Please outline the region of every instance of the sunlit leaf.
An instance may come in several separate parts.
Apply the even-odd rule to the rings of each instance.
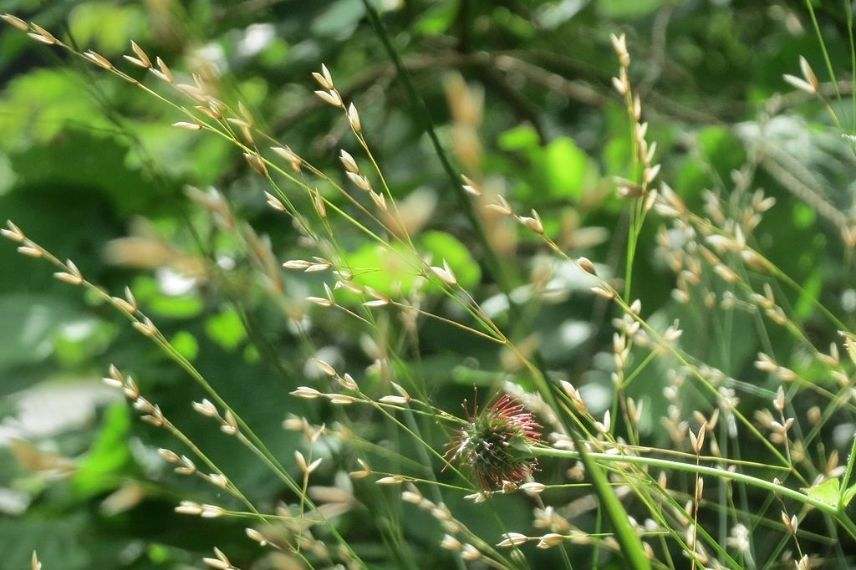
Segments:
[[[107,409],[97,438],[74,475],[73,486],[76,492],[83,497],[88,497],[113,488],[119,483],[122,475],[126,474],[133,461],[127,439],[131,428],[131,418],[128,406],[123,402],[118,402]]]
[[[218,314],[208,318],[205,323],[205,329],[206,333],[212,340],[225,349],[230,350],[236,349],[246,337],[246,331],[240,317],[236,311],[229,309]]]
[[[839,478],[830,478],[817,485],[804,489],[803,490],[812,498],[823,502],[831,506],[837,507],[839,499]]]

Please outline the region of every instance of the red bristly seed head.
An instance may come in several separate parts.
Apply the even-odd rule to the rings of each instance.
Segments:
[[[450,461],[456,461],[469,467],[480,485],[486,489],[499,489],[506,483],[519,484],[528,479],[537,467],[537,462],[520,454],[515,448],[515,444],[533,443],[538,441],[541,435],[541,427],[534,418],[531,412],[527,411],[519,401],[504,393],[480,412],[471,416],[469,425],[458,430],[449,444],[446,456]]]

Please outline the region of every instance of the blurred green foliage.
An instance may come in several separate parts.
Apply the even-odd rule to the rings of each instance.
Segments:
[[[665,180],[696,209],[706,188],[728,197],[732,175],[756,144],[787,155],[786,169],[815,172],[812,182],[833,208],[852,213],[856,185],[853,158],[830,131],[823,108],[792,93],[780,76],[795,72],[799,53],[822,69],[822,58],[800,1],[734,2],[647,0],[407,0],[377,3],[449,150],[456,138],[445,88],[452,73],[485,95],[479,131],[482,172],[523,212],[537,208],[549,233],[576,255],[586,255],[621,273],[626,223],[612,178],[631,174],[627,118],[609,83],[616,67],[608,36],[623,31],[629,38],[652,140],[659,143]],[[183,186],[218,187],[259,234],[268,235],[278,261],[311,255],[292,228],[263,205],[264,182],[249,169],[238,152],[223,141],[170,127],[180,115],[134,88],[5,28],[0,37],[0,217],[13,219],[32,237],[117,294],[127,283],[179,352],[198,366],[281,458],[290,458],[300,439],[280,426],[289,413],[309,414],[315,422],[336,421],[333,411],[289,398],[291,388],[314,381],[304,365],[311,354],[284,317],[305,311],[303,297],[319,294],[321,281],[312,276],[286,274],[282,307],[270,302],[252,275],[251,255],[184,197]],[[0,257],[0,567],[24,568],[34,547],[47,568],[183,568],[218,544],[242,567],[259,557],[238,521],[207,521],[175,515],[171,509],[179,499],[226,500],[195,480],[170,474],[154,451],[173,442],[142,423],[97,382],[109,362],[133,372],[148,397],[188,430],[261,505],[290,498],[245,450],[216,431],[188,407],[200,395],[176,368],[104,305],[51,278],[51,271],[3,246]],[[398,199],[424,189],[437,199],[418,239],[421,250],[449,263],[460,283],[496,308],[497,318],[522,338],[537,333],[550,368],[568,374],[608,403],[609,317],[572,275],[562,284],[580,287],[557,304],[533,304],[516,323],[510,321],[470,229],[357,0],[208,0],[141,2],[0,0],[0,10],[27,17],[117,61],[132,39],[177,69],[215,70],[224,99],[244,101],[263,127],[339,179],[337,148],[351,146],[340,117],[314,99],[310,72],[326,62],[341,90],[358,103],[367,133]],[[758,230],[757,241],[776,263],[806,288],[803,297],[788,296],[796,315],[819,343],[835,340],[835,329],[812,311],[815,296],[853,322],[856,290],[836,228],[761,163],[757,183],[779,201]],[[663,324],[680,317],[686,349],[742,379],[764,381],[751,365],[762,339],[748,315],[724,321],[669,298],[674,277],[655,255],[655,224],[644,231],[633,284],[652,319]],[[436,405],[456,413],[474,385],[489,387],[500,357],[495,348],[441,323],[422,322],[420,356],[407,373],[425,377]],[[442,532],[427,516],[406,506],[375,512],[361,504],[339,520],[341,529],[377,568],[405,565],[385,558],[379,528],[401,528],[420,567],[444,567],[451,562],[435,545]],[[384,293],[409,292],[414,283],[404,261],[389,257],[344,224],[337,232],[361,273],[357,280]],[[373,361],[369,342],[355,323],[310,310],[309,334],[344,370],[361,371]],[[116,264],[117,241],[129,236],[168,248],[170,260],[211,252],[228,278],[223,283],[168,264],[147,264],[143,249]],[[656,444],[669,445],[658,423],[666,405],[660,395],[667,370],[657,363],[635,380],[631,394],[647,403],[641,429]],[[816,2],[836,70],[849,69],[844,20],[835,2]],[[538,242],[522,233],[505,260],[522,286],[531,272]],[[484,536],[498,536],[497,521],[453,495],[448,505]],[[498,497],[494,506],[510,529],[529,524],[524,498]],[[390,442],[382,421],[364,419],[372,440],[415,454],[409,441]],[[327,485],[354,466],[338,459],[324,464],[318,476]],[[764,342],[789,355],[792,341],[775,330]],[[357,493],[388,493],[356,481]],[[558,560],[546,552],[535,559],[548,568]],[[836,107],[847,122],[855,120],[847,104]],[[399,326],[381,316],[380,329]]]

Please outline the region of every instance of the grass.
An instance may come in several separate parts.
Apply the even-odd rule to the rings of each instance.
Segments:
[[[823,426],[839,413],[852,419],[850,396],[856,359],[856,342],[847,322],[766,256],[754,232],[774,201],[753,188],[751,177],[764,156],[751,154],[727,201],[714,192],[697,212],[663,180],[656,144],[650,140],[643,101],[631,81],[631,58],[625,35],[611,36],[619,67],[613,83],[626,114],[631,152],[630,178],[615,181],[629,220],[621,279],[612,278],[604,265],[569,253],[536,211],[519,213],[510,199],[486,188],[480,173],[459,171],[437,132],[428,109],[372,2],[362,2],[451,187],[480,257],[509,306],[510,323],[500,322],[479,298],[478,286],[464,286],[451,260],[437,259],[422,249],[418,230],[404,218],[404,206],[370,143],[369,129],[355,103],[343,96],[326,65],[314,74],[319,100],[338,115],[361,154],[339,150],[342,173],[328,172],[268,133],[243,103],[230,104],[202,77],[178,72],[134,43],[125,61],[154,79],[142,79],[93,51],[83,51],[38,25],[7,14],[2,19],[34,40],[79,59],[138,89],[181,117],[173,126],[197,137],[217,137],[232,146],[265,186],[265,200],[272,213],[293,224],[310,253],[307,259],[277,260],[268,244],[242,222],[227,196],[191,191],[189,197],[219,230],[247,252],[252,271],[272,307],[282,305],[282,265],[286,271],[323,276],[320,287],[304,299],[308,314],[336,315],[372,338],[372,364],[363,375],[318,358],[321,340],[297,318],[291,320],[306,360],[321,373],[315,385],[294,385],[291,395],[316,406],[284,423],[303,437],[303,451],[280,457],[206,376],[174,344],[128,289],[118,296],[88,278],[72,260],[63,261],[10,220],[3,233],[23,255],[48,262],[58,279],[112,308],[194,382],[204,399],[188,404],[224,437],[231,438],[278,481],[286,497],[276,508],[254,497],[146,396],[132,377],[111,364],[105,383],[123,392],[143,421],[170,436],[184,450],[159,449],[159,457],[180,476],[200,479],[224,505],[182,499],[175,511],[186,516],[239,520],[258,548],[278,551],[305,567],[367,567],[384,562],[414,567],[412,537],[392,524],[406,504],[423,512],[442,535],[439,545],[460,568],[476,562],[494,568],[524,568],[538,565],[537,550],[556,551],[555,563],[573,569],[572,549],[592,548],[592,567],[607,559],[631,568],[768,567],[790,543],[797,568],[810,568],[812,547],[822,535],[802,528],[816,514],[849,540],[856,540],[856,525],[846,510],[853,495],[854,443],[842,465],[823,437]],[[581,386],[559,378],[528,333],[519,331],[529,309],[515,298],[520,279],[495,245],[508,227],[527,236],[553,264],[570,264],[592,281],[591,298],[607,304],[613,315],[611,402],[596,415]],[[793,354],[760,353],[754,367],[767,378],[762,385],[732,377],[685,343],[683,327],[646,314],[633,286],[636,256],[646,223],[663,227],[658,254],[675,273],[674,299],[716,314],[724,331],[733,325],[736,310],[749,314],[766,343],[769,328],[779,329],[799,347]],[[498,398],[466,415],[443,410],[419,367],[420,324],[428,319],[499,351],[490,389]],[[357,236],[400,264],[414,284],[410,292],[380,291],[360,277],[379,269],[354,266],[351,236]],[[640,428],[643,403],[630,395],[646,370],[668,371],[659,422],[672,447],[648,445]],[[809,303],[842,336],[830,349],[820,346],[802,318],[795,317],[782,285]],[[360,507],[375,515],[384,554],[361,548],[359,531],[339,524],[342,516]],[[532,529],[512,529],[496,504],[502,495],[523,496],[533,507]],[[817,99],[839,130],[843,125],[806,60],[799,75],[784,80]],[[313,483],[329,463],[352,464],[350,490],[334,492]],[[452,508],[467,501],[502,532],[484,537]],[[843,98],[811,2],[806,3],[839,104]],[[212,544],[214,556],[203,561],[212,568],[237,568],[228,555]],[[758,541],[760,524],[773,529],[779,545],[770,551]],[[824,404],[815,411],[799,409],[805,393]],[[748,509],[749,493],[765,494],[762,509]],[[716,339],[727,360],[731,339],[721,332]],[[213,275],[227,282],[215,259],[204,262]],[[746,461],[739,450],[750,445],[763,455]],[[828,555],[833,564],[847,564],[841,549]],[[328,411],[331,426],[317,421],[319,407]],[[742,400],[765,406],[753,415]],[[715,517],[719,533],[705,528]],[[762,567],[760,553],[771,554]]]

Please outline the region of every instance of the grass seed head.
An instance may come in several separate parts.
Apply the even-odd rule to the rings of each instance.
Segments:
[[[459,429],[450,441],[446,455],[447,459],[466,465],[473,473],[481,487],[489,490],[501,488],[506,481],[516,485],[528,480],[537,467],[535,460],[521,456],[514,448],[515,444],[535,443],[541,438],[541,427],[530,412],[526,411],[522,404],[505,393],[480,412],[472,416],[468,425]]]

